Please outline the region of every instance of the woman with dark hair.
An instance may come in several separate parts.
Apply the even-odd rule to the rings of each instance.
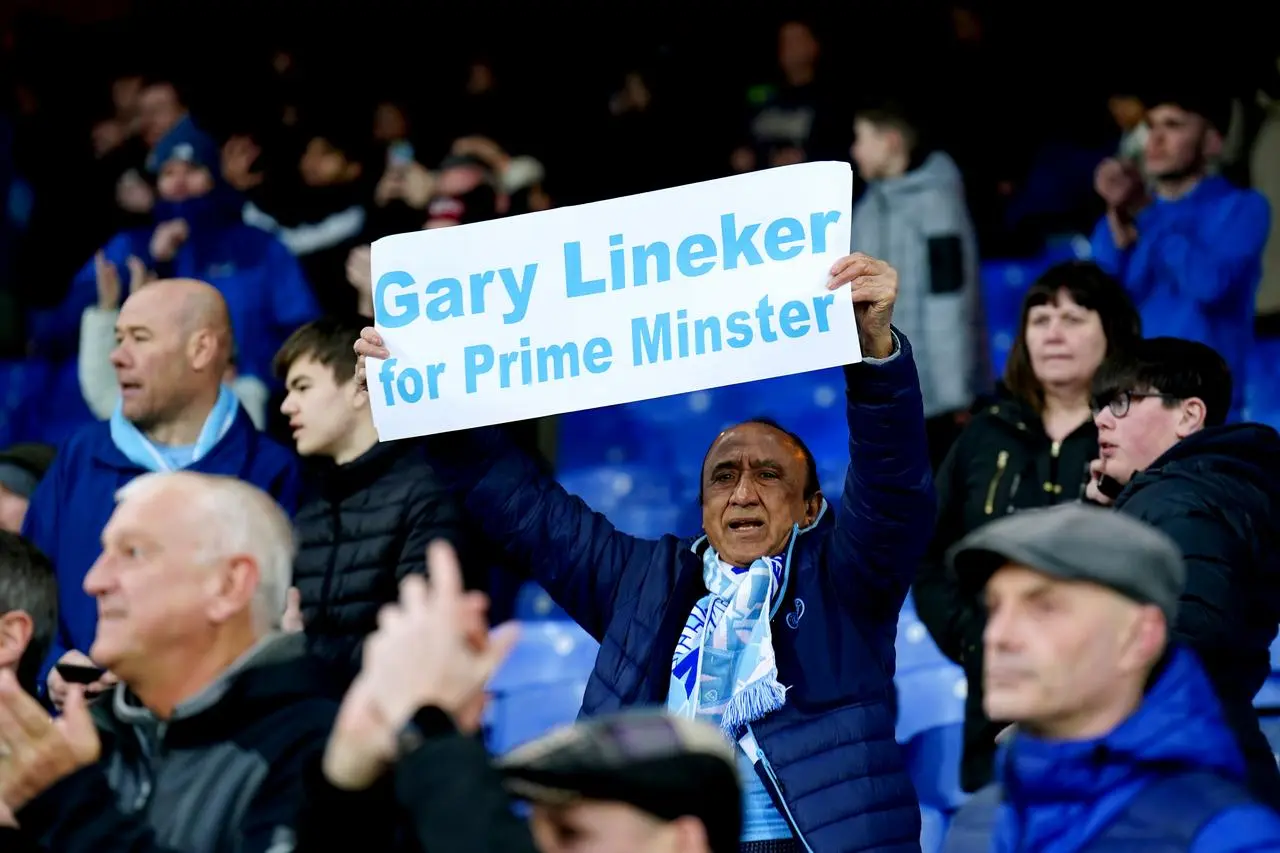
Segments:
[[[971,792],[992,781],[996,736],[1004,726],[987,720],[982,709],[982,640],[986,612],[975,595],[964,595],[945,569],[944,556],[949,546],[988,521],[1016,511],[1081,499],[1090,478],[1089,464],[1097,455],[1097,432],[1092,419],[1090,391],[1092,378],[1107,355],[1122,350],[1141,336],[1139,315],[1122,286],[1093,263],[1072,261],[1050,268],[1031,286],[1022,303],[1019,335],[1010,353],[999,400],[975,415],[957,440],[935,478],[940,510],[935,535],[913,589],[916,610],[942,652],[965,669],[968,685],[961,786]]]

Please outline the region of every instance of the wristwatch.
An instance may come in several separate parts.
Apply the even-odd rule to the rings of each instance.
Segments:
[[[436,706],[425,706],[418,709],[410,720],[400,731],[397,736],[397,759],[402,758],[419,748],[426,740],[457,731],[452,719],[443,709]]]

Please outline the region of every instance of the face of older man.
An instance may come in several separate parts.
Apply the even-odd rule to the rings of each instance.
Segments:
[[[703,526],[710,542],[722,560],[744,568],[760,557],[779,554],[787,546],[794,524],[804,527],[813,522],[821,504],[821,493],[806,494],[810,485],[806,457],[797,443],[781,430],[765,424],[745,423],[726,430],[715,440],[704,461],[702,476],[702,506]]]
[[[90,653],[95,661],[127,682],[159,651],[170,652],[196,640],[209,624],[209,603],[217,597],[224,578],[209,565],[204,534],[209,522],[199,520],[199,503],[182,482],[172,482],[122,501],[103,531],[103,552],[84,579],[84,590],[98,601],[99,619],[96,637]]]

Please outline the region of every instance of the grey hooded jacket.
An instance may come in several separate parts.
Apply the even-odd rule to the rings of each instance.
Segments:
[[[912,340],[922,391],[926,418],[967,407],[990,384],[979,282],[976,234],[966,208],[962,177],[953,160],[946,153],[934,152],[917,168],[897,178],[871,182],[853,211],[851,249],[887,261],[899,271],[899,293],[892,320]]]

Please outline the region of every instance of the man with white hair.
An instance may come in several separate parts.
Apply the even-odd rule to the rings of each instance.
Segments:
[[[82,687],[71,686],[62,718],[52,721],[36,702],[15,690],[13,679],[0,674],[0,752],[9,756],[0,773],[0,811],[7,805],[28,840],[60,853],[95,850],[285,853],[294,849],[293,832],[304,801],[304,777],[319,773],[320,759],[337,707],[321,696],[322,675],[303,655],[302,636],[277,631],[285,608],[294,549],[290,520],[268,494],[235,478],[180,472],[142,475],[120,490],[117,507],[103,533],[103,552],[84,579],[85,590],[98,601],[99,621],[91,655],[121,679],[114,692],[89,708]]]

